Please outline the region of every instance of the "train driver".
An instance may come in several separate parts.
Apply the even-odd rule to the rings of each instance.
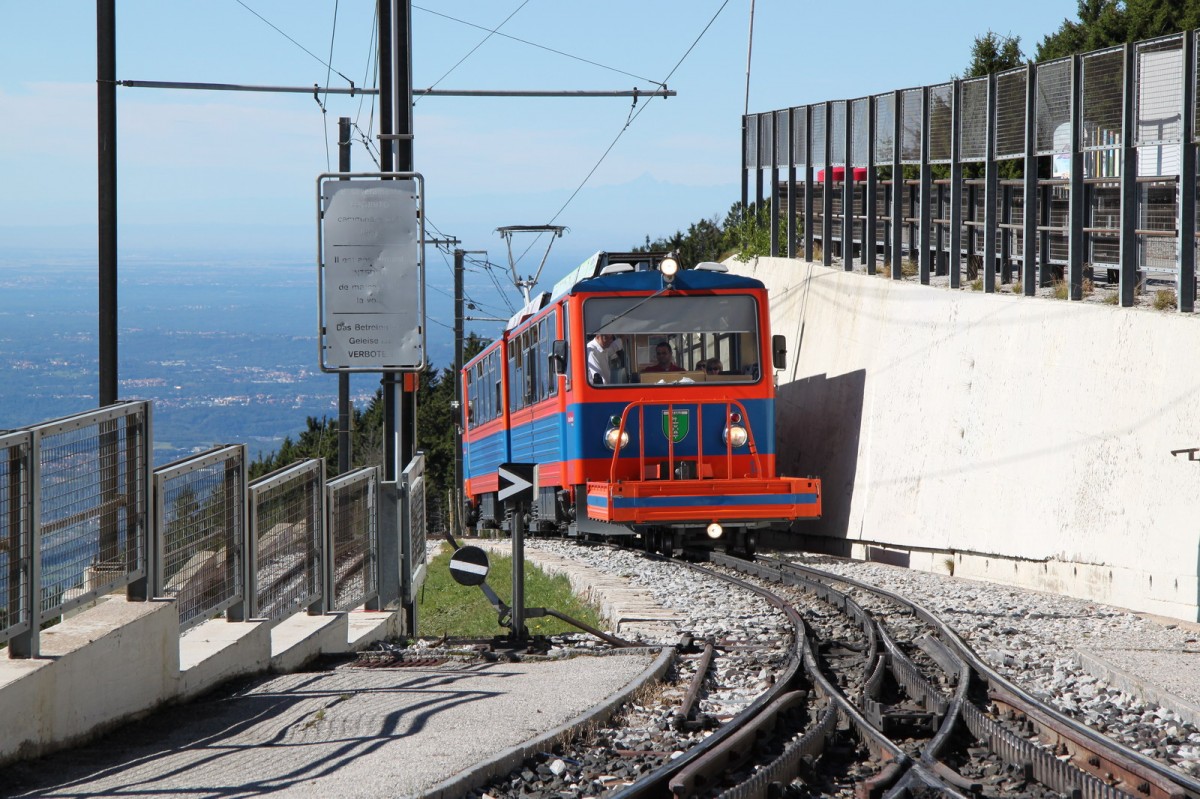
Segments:
[[[613,382],[614,368],[618,363],[619,355],[622,351],[622,342],[615,336],[608,333],[602,333],[594,335],[587,345],[587,357],[588,379],[591,384],[605,384]]]
[[[656,344],[655,351],[655,362],[642,368],[641,372],[679,372],[684,370],[674,362],[671,345],[665,340],[661,340]]]

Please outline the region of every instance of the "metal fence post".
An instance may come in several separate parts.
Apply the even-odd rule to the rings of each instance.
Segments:
[[[961,288],[962,258],[961,254],[963,217],[962,210],[962,179],[961,124],[963,116],[962,111],[962,80],[954,80],[953,87],[951,117],[951,160],[949,230],[949,271],[951,288],[956,289]]]
[[[1133,306],[1138,281],[1136,224],[1137,218],[1137,184],[1136,109],[1136,49],[1134,44],[1127,42],[1124,46],[1124,65],[1122,107],[1122,129],[1120,185],[1119,282],[1120,303],[1123,308]]]
[[[831,267],[832,263],[833,171],[831,163],[832,157],[832,102],[825,102],[824,107],[824,141],[822,195],[822,265]]]
[[[918,206],[918,259],[920,284],[926,285],[930,284],[931,261],[931,201],[932,179],[930,159],[930,87],[926,86],[921,88],[921,133]]]
[[[875,97],[871,96],[867,98],[867,166],[864,202],[864,210],[862,259],[866,267],[867,274],[872,275],[876,274],[877,252],[877,228],[878,210],[877,197],[878,177],[876,173],[875,148],[877,119]]]
[[[393,606],[400,600],[402,583],[400,571],[402,558],[400,541],[401,527],[401,509],[400,484],[396,481],[382,481],[380,485],[378,540],[378,583],[379,595],[374,603],[367,605],[370,610],[381,610]]]
[[[892,279],[899,280],[903,278],[901,261],[902,255],[904,222],[903,201],[905,191],[902,160],[902,90],[894,90],[893,95],[893,132],[891,232],[891,247],[890,270]]]
[[[1084,227],[1086,206],[1082,144],[1081,74],[1081,57],[1075,54],[1071,59],[1070,129],[1071,133],[1070,180],[1068,222],[1068,283],[1070,300],[1082,300],[1084,255],[1085,251]]]
[[[796,167],[795,126],[797,122],[797,108],[790,108],[787,112],[789,117],[788,126],[788,152],[787,235],[787,257],[793,259],[797,257],[796,210],[797,212],[796,191],[797,171]]]
[[[1026,82],[1027,93],[1026,102],[1026,149],[1025,153],[1022,196],[1023,200],[1022,231],[1022,288],[1025,296],[1035,296],[1037,287],[1036,256],[1037,185],[1036,96],[1037,81],[1035,65],[1031,62],[1028,66]]]
[[[994,293],[996,289],[996,250],[997,228],[996,212],[998,180],[998,163],[996,159],[996,149],[998,93],[998,85],[995,75],[988,75],[988,86],[986,120],[986,141],[984,203],[984,223],[981,265],[984,289],[985,293]]]
[[[803,146],[805,151],[804,182],[804,260],[812,262],[814,253],[813,206],[814,206],[813,187],[814,172],[813,168],[812,125],[813,120],[812,105],[806,105],[804,110],[805,116],[805,134]]]
[[[853,271],[854,259],[853,243],[855,224],[854,214],[855,204],[855,185],[853,177],[853,104],[848,99],[845,103],[845,158],[842,194],[843,217],[842,230],[842,250],[843,266],[845,271]]]
[[[749,155],[748,148],[748,115],[743,115],[741,128],[742,134],[741,161],[740,165],[741,177],[741,204],[743,209],[747,208],[748,204],[748,159]]]
[[[1195,239],[1196,221],[1196,148],[1193,140],[1195,81],[1196,68],[1195,35],[1189,32],[1184,34],[1182,41],[1181,65],[1182,73],[1182,101],[1180,135],[1180,170],[1176,183],[1176,200],[1177,260],[1179,271],[1177,294],[1178,311],[1190,313],[1194,311],[1196,288],[1196,243]]]
[[[29,578],[27,582],[25,599],[28,609],[28,629],[9,640],[10,656],[18,658],[36,658],[40,656],[41,598],[42,588],[41,537],[41,433],[35,428],[31,433],[29,455],[29,559]]]
[[[779,229],[779,185],[778,144],[776,140],[778,136],[778,111],[769,112],[771,132],[770,185],[770,225],[769,229],[770,241],[770,255],[777,258],[780,252]]]

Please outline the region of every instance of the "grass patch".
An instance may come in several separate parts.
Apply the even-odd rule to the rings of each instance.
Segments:
[[[1177,304],[1177,296],[1175,291],[1171,289],[1161,289],[1155,291],[1153,302],[1154,308],[1158,310],[1165,310],[1170,308],[1174,308]]]
[[[901,273],[904,278],[911,278],[917,275],[919,271],[919,266],[917,261],[912,260],[902,261],[901,268]]]
[[[972,291],[983,291],[984,287],[984,282],[982,277],[977,277],[971,280],[969,285]]]
[[[1069,284],[1063,280],[1055,280],[1052,284],[1052,295],[1054,299],[1067,300],[1069,296]]]
[[[428,576],[419,593],[417,617],[419,630],[423,636],[486,637],[507,634],[509,630],[498,624],[497,613],[478,587],[460,585],[451,576],[449,570],[450,551],[448,547],[443,548],[429,565]],[[525,606],[551,608],[596,628],[605,629],[597,608],[586,603],[574,594],[565,575],[549,576],[527,562],[525,568]],[[510,604],[512,596],[512,557],[489,553],[489,571],[486,582],[506,604]],[[534,635],[550,635],[578,631],[575,627],[554,618],[526,619],[527,630]]]
[[[1113,292],[1106,295],[1103,299],[1104,304],[1113,305],[1118,305],[1120,300],[1119,293]]]
[[[1013,294],[1023,294],[1023,285],[1020,281],[1016,281],[1010,285],[1010,289]]]

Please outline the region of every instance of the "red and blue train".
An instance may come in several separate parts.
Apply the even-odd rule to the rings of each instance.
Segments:
[[[499,465],[506,463],[535,463],[537,489],[527,521],[529,530],[587,536],[639,535],[646,549],[668,553],[699,545],[752,555],[758,530],[821,516],[820,479],[778,476],[776,470],[774,369],[783,368],[787,350],[783,337],[770,335],[767,292],[760,281],[727,273],[725,266],[710,261],[685,270],[671,253],[598,253],[513,317],[501,337],[463,367],[464,490],[467,518],[478,527],[508,527],[503,504],[497,501]]]

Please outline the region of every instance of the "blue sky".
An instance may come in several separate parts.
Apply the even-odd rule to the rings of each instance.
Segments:
[[[745,101],[750,0],[490,0],[425,0],[414,5],[413,85],[460,89],[644,89],[663,79],[684,59],[667,83],[679,96],[638,102],[640,112],[616,142],[633,109],[630,99],[533,99],[421,98],[414,108],[416,170],[425,175],[431,233],[459,237],[465,250],[487,250],[491,261],[507,266],[507,253],[495,227],[555,222],[571,229],[555,246],[542,281],[545,287],[595,249],[619,250],[725,213],[738,194],[740,117]],[[118,90],[120,239],[122,255],[163,259],[212,251],[304,261],[315,256],[315,176],[335,166],[337,117],[350,115],[364,131],[371,125],[371,99],[328,97],[324,113],[312,96],[123,89]],[[0,0],[0,171],[8,184],[0,196],[0,263],[27,249],[95,247],[95,4],[87,0]],[[973,38],[989,30],[1019,36],[1027,55],[1076,8],[1075,0],[914,2],[757,0],[749,94],[751,112],[945,81],[965,68]],[[321,62],[328,60],[358,85],[368,84],[374,1],[359,0],[118,0],[118,78],[302,86],[346,83]],[[483,308],[506,315],[517,294],[477,271],[468,278],[468,290]],[[429,250],[430,313],[444,315],[451,280],[446,257]],[[500,32],[603,65],[597,66],[495,35],[479,46],[487,33],[447,17],[490,28],[510,17]],[[353,153],[355,169],[374,169],[361,145]],[[714,17],[711,25],[685,59],[684,54]],[[279,28],[312,55],[272,28],[257,14]]]

